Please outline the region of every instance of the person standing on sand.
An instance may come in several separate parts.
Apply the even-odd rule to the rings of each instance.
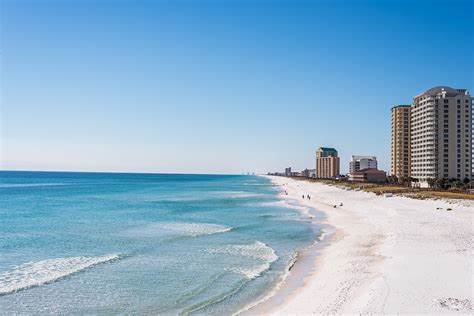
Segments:
[[[303,194],[302,196],[303,200],[305,198]]]

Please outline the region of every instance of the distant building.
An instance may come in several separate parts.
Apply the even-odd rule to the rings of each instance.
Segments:
[[[349,164],[349,172],[351,173],[364,169],[373,168],[377,169],[378,167],[377,162],[377,158],[374,156],[357,156],[353,155],[351,160]]]
[[[289,168],[285,168],[285,176],[289,177],[290,176],[292,175],[291,168],[292,167],[287,167]]]
[[[391,174],[399,178],[406,178],[411,176],[411,156],[410,152],[411,148],[410,142],[411,132],[411,105],[399,105],[391,108]]]
[[[340,172],[340,160],[338,156],[338,152],[333,148],[320,147],[316,152],[316,167],[315,178],[335,178],[339,176]]]
[[[336,176],[336,180],[341,181],[348,181],[349,179],[347,175],[341,175],[337,177]]]
[[[380,183],[382,183],[386,181],[386,172],[375,168],[365,168],[367,169],[362,169],[358,171],[354,171],[354,172],[350,174],[349,181],[358,182]]]
[[[315,169],[306,169],[301,172],[302,176],[307,177],[315,177],[316,171]]]
[[[472,98],[466,89],[455,89],[444,86],[438,86],[430,89],[414,97],[411,109],[411,176],[422,182],[426,182],[428,178],[455,178],[461,180],[472,179]]]

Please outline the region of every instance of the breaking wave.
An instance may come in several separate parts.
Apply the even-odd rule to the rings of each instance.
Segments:
[[[242,191],[223,191],[218,193],[228,198],[241,198],[258,197],[263,195],[259,193],[254,193]]]
[[[34,262],[29,262],[21,265],[9,271],[0,274],[0,296],[5,295],[45,284],[51,283],[75,273],[96,265],[109,262],[120,258],[120,254],[111,254],[107,255],[94,257],[83,257],[85,256],[75,257],[50,259]]]
[[[256,241],[255,243],[248,245],[230,245],[221,247],[221,248],[210,250],[211,253],[216,253],[247,257],[255,259],[261,263],[256,265],[246,266],[233,267],[228,270],[241,274],[245,275],[249,279],[253,279],[259,276],[264,272],[270,268],[270,265],[278,259],[278,257],[273,249],[260,241]]]
[[[223,233],[232,230],[232,227],[223,225],[216,224],[194,223],[164,223],[156,225],[163,229],[187,236],[194,237],[219,233]]]

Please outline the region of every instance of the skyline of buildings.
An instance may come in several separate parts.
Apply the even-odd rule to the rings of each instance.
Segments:
[[[429,179],[455,179],[466,182],[473,179],[473,149],[472,145],[473,117],[473,98],[466,89],[456,89],[445,86],[437,86],[415,96],[411,105],[398,105],[391,108],[391,174],[399,179],[415,179],[423,185],[427,184]],[[368,181],[372,180],[378,182],[386,178],[386,172],[378,169],[378,164],[376,156],[365,156],[353,155],[349,164],[349,178],[353,181]],[[336,148],[326,147],[319,147],[316,152],[316,161],[315,178],[340,178],[340,160]],[[308,172],[301,173],[304,177]]]

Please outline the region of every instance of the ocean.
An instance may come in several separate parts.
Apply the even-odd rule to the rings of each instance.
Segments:
[[[320,229],[312,223],[293,205],[281,200],[277,195],[281,190],[264,177],[230,175],[142,174],[0,171],[0,314],[101,314],[226,315],[235,313],[263,298],[281,281],[295,257],[295,253],[311,245],[320,233]]]

